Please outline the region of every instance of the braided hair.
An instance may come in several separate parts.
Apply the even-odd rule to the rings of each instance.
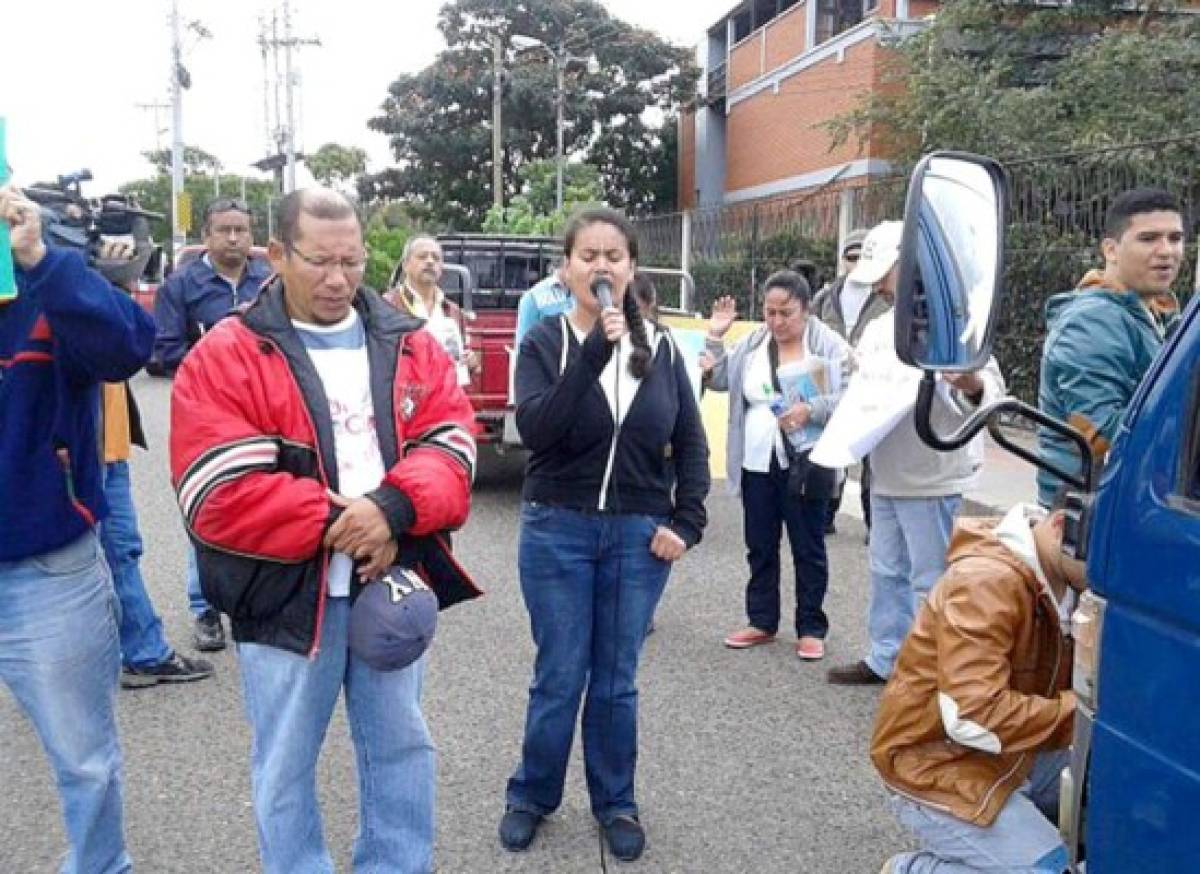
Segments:
[[[636,262],[638,251],[638,239],[634,225],[621,213],[608,207],[587,208],[576,213],[567,224],[564,235],[564,255],[569,258],[578,235],[584,228],[594,224],[606,224],[618,230],[624,238],[631,261]],[[638,380],[644,378],[649,371],[652,358],[651,349],[644,320],[632,289],[627,287],[623,298],[622,309],[629,327],[632,351],[629,363],[629,373]]]
[[[627,287],[622,302],[623,312],[630,330],[630,337],[632,348],[629,364],[629,372],[635,379],[643,379],[649,371],[652,358],[646,327],[636,297],[631,288]]]

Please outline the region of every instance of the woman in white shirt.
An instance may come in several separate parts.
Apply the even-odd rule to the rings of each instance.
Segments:
[[[843,339],[817,319],[809,317],[810,289],[803,277],[793,271],[779,271],[765,281],[762,310],[765,324],[726,353],[723,338],[737,316],[733,298],[720,298],[713,307],[706,351],[715,359],[709,388],[730,393],[726,467],[730,492],[742,498],[750,575],[746,595],[747,625],[724,638],[726,647],[744,649],[775,641],[780,619],[781,530],[786,526],[796,574],[795,652],[803,660],[823,659],[828,620],[822,608],[828,581],[828,563],[824,540],[825,515],[835,482],[835,472],[809,463],[808,453],[840,397],[850,349]],[[807,371],[814,374],[799,393],[783,390],[795,381],[779,375]]]

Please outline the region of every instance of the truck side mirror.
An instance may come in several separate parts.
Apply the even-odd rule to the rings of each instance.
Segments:
[[[1006,184],[1002,168],[990,158],[961,153],[936,152],[922,159],[914,171],[908,191],[900,253],[895,310],[896,350],[901,361],[926,370],[969,371],[982,367],[989,359],[994,323],[1000,304]]]
[[[937,384],[936,371],[961,372],[979,370],[990,358],[994,325],[1002,297],[1003,232],[1006,208],[1006,178],[998,162],[988,158],[964,153],[936,152],[924,158],[914,170],[907,197],[899,259],[895,309],[895,347],[900,360],[923,370],[913,417],[917,433],[925,444],[938,451],[951,451],[967,445],[985,426],[999,445],[1087,494],[1094,489],[1096,466],[1090,445],[1080,432],[1014,397],[1001,398],[976,411],[951,434],[938,434],[933,426],[932,410]],[[1061,468],[1010,439],[1000,426],[1000,415],[1016,415],[1063,435],[1079,449],[1083,469],[1079,475]],[[1087,508],[1081,508],[1073,537],[1086,538]]]

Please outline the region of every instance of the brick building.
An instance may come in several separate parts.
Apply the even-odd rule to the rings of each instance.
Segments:
[[[821,125],[849,111],[864,95],[882,87],[888,45],[921,27],[921,19],[937,10],[937,0],[745,0],[716,22],[698,48],[698,60],[703,73],[696,108],[681,117],[679,188],[681,209],[734,203],[828,186],[858,186],[889,171],[887,157],[869,140],[863,145],[852,141],[830,151],[830,135]]]

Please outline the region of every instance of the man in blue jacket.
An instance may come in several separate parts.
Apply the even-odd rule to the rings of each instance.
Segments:
[[[225,198],[212,201],[206,209],[202,231],[205,254],[173,272],[158,291],[155,303],[155,319],[157,331],[154,347],[154,360],[166,375],[173,374],[186,354],[204,332],[241,306],[253,302],[270,273],[269,265],[249,257],[252,244],[251,212],[247,203],[237,198]]]
[[[1039,390],[1040,410],[1079,429],[1090,443],[1096,460],[1104,460],[1135,390],[1163,343],[1163,329],[1154,311],[1154,301],[1169,292],[1183,262],[1184,236],[1181,209],[1172,195],[1159,189],[1132,189],[1115,198],[1107,215],[1101,247],[1105,268],[1087,273],[1077,289],[1053,296],[1045,306],[1048,330],[1043,349]],[[1081,468],[1078,450],[1062,436],[1043,428],[1038,431],[1040,457],[1071,473]],[[1049,507],[1061,482],[1048,472],[1038,470],[1039,504]]]
[[[114,587],[94,528],[106,514],[97,430],[100,382],[123,382],[148,360],[154,336],[154,324],[128,296],[120,294],[77,253],[45,248],[38,208],[13,187],[0,188],[0,219],[9,225],[18,296],[0,307],[0,677],[33,725],[47,753],[60,790],[69,852],[62,871],[110,874],[132,870],[123,837],[121,759],[113,710],[120,660]]]
[[[164,375],[173,375],[185,355],[204,333],[235,310],[254,301],[271,272],[267,263],[250,258],[252,239],[251,212],[247,203],[237,197],[213,200],[206,208],[202,234],[206,250],[203,255],[173,272],[160,289],[155,302],[156,337],[154,347],[154,364]],[[203,652],[219,651],[225,647],[225,636],[219,615],[202,596],[195,552],[189,546],[186,575],[189,608],[195,620],[194,643]]]

